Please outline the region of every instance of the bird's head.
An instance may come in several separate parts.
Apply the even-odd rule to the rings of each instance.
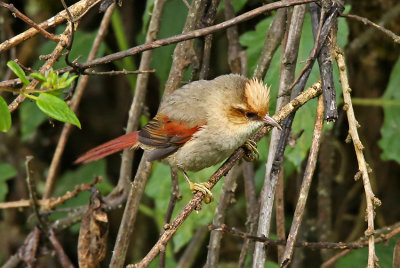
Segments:
[[[229,112],[229,116],[231,121],[240,124],[251,126],[254,128],[258,127],[265,123],[281,129],[280,125],[268,114],[269,109],[270,91],[269,87],[265,85],[260,81],[256,79],[248,79],[241,87],[241,94],[238,95],[237,102],[232,102]]]

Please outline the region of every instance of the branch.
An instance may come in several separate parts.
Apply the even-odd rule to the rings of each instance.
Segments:
[[[232,26],[243,22],[251,19],[257,16],[262,14],[267,11],[306,3],[315,2],[315,0],[284,0],[265,5],[242,14],[230,20],[208,27],[196,30],[190,31],[189,32],[159,40],[145,44],[140,45],[129,49],[108,55],[86,63],[81,64],[81,68],[91,68],[98,65],[107,63],[126,57],[134,55],[141,52],[176,43],[188,40],[207,35],[214,32],[228,28]]]
[[[28,39],[36,35],[39,31],[35,28],[31,28],[26,31],[22,33],[7,40],[0,44],[0,54]],[[82,0],[77,3],[69,7],[69,9],[73,17],[79,16],[85,13],[90,9],[102,0]],[[56,15],[43,22],[38,25],[41,29],[45,30],[46,29],[57,25],[63,22],[67,19],[67,15],[65,9]]]
[[[290,98],[290,86],[294,79],[297,58],[305,11],[306,7],[303,5],[294,7],[292,15],[289,18],[285,28],[287,33],[284,40],[281,58],[281,73],[280,78],[276,111],[289,102]],[[274,160],[280,137],[280,132],[277,128],[272,131],[269,148],[263,187],[260,194],[260,207],[257,232],[258,236],[263,235],[268,237],[269,236],[275,189],[277,180],[270,180]],[[259,243],[255,243],[255,248],[253,260],[253,267],[264,266],[266,257],[265,246]]]
[[[285,250],[281,263],[281,267],[287,267],[290,263],[293,252],[293,248],[296,240],[297,235],[301,225],[304,213],[309,191],[311,184],[312,179],[316,166],[319,149],[320,145],[323,126],[324,118],[324,105],[323,96],[321,95],[318,100],[315,123],[312,141],[309,154],[306,168],[304,173],[304,177],[302,183],[299,193],[298,201],[296,207],[291,227],[290,233],[289,233]]]
[[[347,18],[354,19],[361,22],[365,24],[373,27],[378,30],[382,32],[392,39],[395,43],[400,44],[400,36],[385,28],[367,19],[367,18],[356,15],[348,14],[341,14],[340,16]]]
[[[165,246],[192,211],[200,205],[205,196],[203,192],[197,192],[191,200],[183,208],[171,224],[169,229],[165,231],[158,241],[143,259],[141,262],[135,265],[129,265],[129,267],[147,267]],[[321,85],[319,81],[311,87],[289,103],[273,116],[274,120],[280,122],[292,112],[300,107],[313,98],[321,94]],[[224,163],[209,179],[207,182],[211,190],[219,180],[225,175],[226,175],[233,166],[244,154],[244,148],[238,148]],[[257,142],[271,130],[272,126],[264,126],[252,136],[251,139]]]
[[[64,126],[59,139],[51,162],[46,180],[44,195],[43,194],[44,198],[49,198],[53,187],[54,182],[61,159],[63,153],[68,139],[72,129],[73,129],[73,125],[66,123]],[[102,20],[97,34],[93,42],[92,47],[90,51],[88,56],[88,60],[94,59],[103,40],[110,21],[111,16],[115,6],[115,4],[109,7],[105,13]],[[80,102],[89,79],[89,76],[82,76],[79,81],[71,101],[70,107],[75,113],[77,110]]]
[[[368,246],[368,240],[364,237],[362,237],[357,240],[353,242],[304,242],[297,242],[293,245],[296,247],[301,247],[310,249],[314,250],[327,249],[337,249],[346,251],[350,252],[352,250],[362,248]],[[217,226],[213,225],[209,225],[209,229],[231,234],[246,239],[250,239],[264,244],[270,246],[286,245],[286,240],[276,240],[264,237],[255,236],[247,233],[243,232],[236,228],[230,228],[225,225]],[[387,241],[398,235],[400,232],[400,223],[393,224],[394,225],[377,230],[379,233],[376,237],[376,243],[382,243]],[[324,263],[321,267],[326,267]]]
[[[0,6],[4,7],[10,10],[11,11],[13,16],[19,18],[29,25],[34,28],[44,36],[49,39],[55,42],[58,42],[60,38],[48,32],[39,25],[37,24],[32,20],[17,9],[13,4],[9,4],[2,2],[0,2]],[[1,55],[1,51],[0,53]]]
[[[367,164],[365,160],[363,152],[364,148],[359,138],[357,129],[359,125],[356,119],[352,105],[350,93],[351,91],[348,80],[346,69],[345,60],[343,54],[338,47],[336,48],[335,55],[339,70],[340,76],[340,80],[342,85],[343,97],[345,104],[343,108],[346,112],[349,126],[349,133],[353,142],[357,158],[359,169],[363,182],[366,197],[367,207],[367,216],[368,228],[364,234],[369,237],[368,242],[369,241],[368,268],[374,268],[376,259],[374,241],[374,236],[375,232],[374,227],[374,207],[381,205],[381,201],[374,196],[369,179]]]

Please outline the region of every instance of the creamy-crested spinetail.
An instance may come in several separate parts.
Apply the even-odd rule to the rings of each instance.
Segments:
[[[243,145],[257,153],[254,142],[248,140],[252,133],[265,123],[280,128],[279,124],[268,115],[269,101],[269,88],[260,81],[233,74],[219,76],[211,81],[202,80],[189,83],[167,96],[161,106],[157,115],[141,130],[124,135],[97,147],[89,151],[77,159],[74,163],[84,163],[96,160],[129,147],[133,149],[141,148],[149,152],[148,161],[159,160],[182,171],[189,183],[192,191],[201,191],[205,193],[209,202],[212,198],[212,194],[207,183],[191,183],[185,171],[197,171],[216,164],[228,157],[239,147]]]

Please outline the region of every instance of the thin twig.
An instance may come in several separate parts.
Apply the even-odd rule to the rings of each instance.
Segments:
[[[243,162],[242,164],[245,196],[246,200],[246,210],[247,214],[246,225],[246,231],[249,233],[254,234],[256,230],[257,224],[259,205],[257,201],[257,197],[255,184],[254,177],[254,167],[252,163],[248,162]],[[248,253],[252,254],[254,247],[254,242],[248,239],[245,239],[239,256],[238,267],[245,267],[246,260]]]
[[[32,20],[21,12],[12,4],[8,4],[1,1],[0,4],[0,6],[4,7],[10,10],[12,13],[14,17],[18,17],[30,26],[34,28],[44,36],[49,39],[55,42],[57,42],[59,41],[59,37],[55,36],[55,35],[48,32],[39,25],[37,24]]]
[[[115,244],[112,257],[110,263],[110,267],[121,267],[124,265],[129,243],[135,222],[137,213],[142,195],[143,195],[146,184],[151,172],[152,163],[147,161],[147,157],[148,153],[145,152],[141,160],[135,177],[133,182],[131,183],[127,200]]]
[[[46,226],[41,217],[38,205],[38,198],[36,188],[32,176],[34,172],[32,169],[31,164],[32,159],[33,161],[33,156],[27,156],[26,159],[25,163],[26,171],[26,177],[29,195],[30,204],[32,207],[35,214],[37,220],[41,229],[44,229],[45,227]]]
[[[400,44],[400,36],[385,28],[367,19],[367,18],[356,15],[350,14],[341,14],[340,16],[347,18],[354,19],[363,23],[371,26],[382,32],[392,39],[395,43]]]
[[[162,231],[160,235],[167,229],[169,228],[169,224],[171,220],[174,209],[177,201],[182,199],[182,196],[179,191],[179,186],[178,175],[177,170],[176,170],[171,167],[171,186],[172,186],[170,199],[162,228]],[[163,268],[165,267],[165,263],[166,251],[161,251],[160,253],[159,268]]]
[[[53,187],[57,172],[69,135],[73,129],[72,125],[67,123],[64,126],[62,131],[50,165],[46,181],[44,195],[43,195],[45,199],[49,198]],[[88,56],[88,60],[94,59],[102,42],[107,30],[115,4],[112,4],[107,10],[104,15],[102,20],[97,34],[93,42],[92,47],[90,51]],[[77,86],[73,96],[71,102],[70,108],[76,113],[78,107],[84,91],[88,82],[89,78],[88,76],[82,76]]]
[[[211,52],[213,36],[214,35],[210,34],[205,36],[204,47],[203,51],[202,64],[199,78],[204,80],[208,78],[208,75],[210,66]],[[202,26],[206,27],[209,26],[213,25],[216,16],[217,10],[220,0],[211,0],[205,13],[203,18],[201,20]]]
[[[181,211],[170,225],[169,229],[165,231],[158,241],[141,261],[141,262],[135,265],[128,265],[128,267],[147,267],[165,246],[192,211],[200,205],[205,196],[205,194],[201,192],[197,192],[191,200],[183,207]],[[309,100],[321,94],[321,85],[319,81],[306,91],[302,93],[295,99],[285,106],[272,117],[278,122],[280,122],[292,112],[300,107]],[[238,148],[224,163],[209,179],[207,182],[211,190],[215,185],[233,166],[244,154],[244,148]],[[257,142],[271,130],[272,126],[264,126],[250,138],[256,142]]]
[[[368,241],[364,239],[366,237],[362,237],[357,240],[353,242],[297,242],[293,245],[296,247],[308,248],[313,250],[328,249],[336,249],[340,250],[349,251],[356,249],[363,248],[368,246]],[[243,232],[236,228],[230,228],[225,225],[216,226],[211,224],[208,229],[232,234],[240,237],[249,239],[269,245],[273,246],[282,245],[286,245],[286,240],[276,240],[264,237],[255,236],[247,233]],[[377,243],[385,242],[391,239],[396,236],[400,233],[400,223],[397,223],[392,226],[383,228],[379,230],[379,235],[376,235],[376,239]],[[321,267],[325,267],[323,264]]]
[[[301,34],[306,6],[304,5],[294,7],[293,13],[290,19],[290,26],[286,27],[288,33],[283,46],[283,52],[281,56],[281,74],[280,78],[276,111],[289,102],[290,98],[290,92],[289,85],[293,82],[295,75],[295,71]],[[264,235],[267,237],[269,236],[271,219],[275,190],[276,180],[271,180],[271,172],[280,137],[280,131],[277,129],[273,129],[272,131],[264,180],[264,183],[260,195],[260,207],[257,234],[259,236]],[[265,260],[266,256],[265,251],[265,245],[259,243],[255,243],[255,248],[252,267],[260,267],[265,265]]]
[[[320,72],[324,98],[325,106],[325,120],[330,121],[337,121],[338,115],[336,100],[336,92],[333,79],[333,75],[332,58],[330,50],[330,45],[333,41],[328,37],[322,46],[319,54],[318,55],[318,61]],[[316,42],[321,30],[321,19],[323,22],[324,16],[321,10],[318,5],[314,3],[310,3],[309,6],[311,17],[312,29],[315,42]],[[333,32],[337,33],[335,31],[331,31],[331,36]]]
[[[346,50],[348,54],[357,51],[370,41],[373,37],[376,37],[375,30],[376,32],[375,28],[370,27],[370,28],[363,32],[354,39],[346,46]],[[384,27],[392,21],[398,18],[400,14],[400,3],[399,3],[382,16],[378,23],[378,25]]]
[[[98,65],[104,64],[126,57],[148,50],[184,41],[203,36],[207,35],[214,32],[222,30],[251,19],[266,12],[266,11],[273,10],[285,7],[298,5],[313,2],[316,0],[284,0],[282,1],[274,2],[270,4],[267,4],[238,16],[230,20],[208,27],[196,30],[189,31],[182,34],[170,37],[141,45],[122,51],[108,55],[86,63],[81,64],[81,68],[91,68]]]
[[[281,267],[286,267],[290,263],[293,252],[293,249],[299,229],[301,225],[304,213],[309,191],[311,184],[312,179],[315,169],[317,161],[324,119],[324,107],[323,96],[321,95],[318,100],[317,110],[312,142],[303,179],[292,223],[290,233],[289,233],[285,250],[281,263]]]
[[[57,238],[54,232],[54,230],[50,229],[48,238],[54,248],[59,260],[62,267],[65,268],[73,268],[75,267],[71,261],[68,256],[65,252],[61,244]]]
[[[220,191],[217,207],[216,207],[213,219],[213,225],[222,225],[224,222],[227,208],[236,189],[237,185],[236,181],[240,173],[240,169],[238,165],[234,165],[226,177],[223,184],[221,192]],[[222,233],[218,232],[211,231],[209,244],[208,245],[208,250],[207,259],[206,263],[204,267],[209,268],[217,267],[218,263],[221,243],[222,237]]]
[[[42,208],[42,211],[47,211],[51,210],[56,206],[64,203],[68,200],[77,196],[79,193],[87,190],[94,185],[102,181],[101,176],[97,177],[91,182],[87,184],[76,185],[73,191],[69,191],[64,195],[59,197],[55,197],[48,199],[41,199],[37,200],[37,204]],[[20,208],[27,207],[31,206],[31,200],[20,200],[18,201],[13,201],[0,203],[0,209]]]
[[[36,35],[39,31],[34,28],[30,28],[24,32],[13,37],[7,40],[0,44],[0,54],[9,49],[16,46],[22,42]],[[69,7],[69,9],[73,17],[78,16],[85,12],[101,1],[102,0],[82,0]],[[67,18],[66,10],[63,10],[56,15],[43,22],[38,25],[40,28],[44,30],[50,27],[52,27],[64,22]]]
[[[128,133],[135,131],[139,128],[140,118],[144,106],[150,74],[147,73],[137,75],[135,91],[129,111],[127,124],[125,132]],[[131,178],[134,152],[128,148],[123,151],[122,156],[118,184],[110,195],[110,198],[116,194],[118,195],[122,192],[125,196],[127,193],[127,189],[129,189],[129,185]],[[165,2],[165,0],[156,0],[154,5],[146,36],[146,44],[157,39],[160,27],[161,19]],[[147,70],[150,69],[153,51],[151,50],[143,53],[140,60],[139,71]]]
[[[85,75],[99,75],[110,76],[123,75],[136,74],[140,74],[155,73],[155,69],[149,70],[142,70],[130,71],[123,69],[124,70],[116,71],[117,70],[102,72],[97,72],[93,70],[91,71],[86,71],[82,73]]]
[[[357,158],[359,169],[363,182],[365,192],[367,207],[367,216],[368,228],[365,233],[368,238],[369,244],[368,263],[367,267],[371,268],[375,267],[376,255],[375,256],[374,233],[375,233],[374,226],[374,207],[378,206],[382,203],[373,193],[369,179],[367,164],[365,160],[363,151],[364,147],[360,140],[357,129],[359,125],[356,119],[352,105],[350,93],[351,91],[348,80],[344,56],[340,49],[337,47],[335,52],[335,56],[338,66],[340,75],[340,79],[342,86],[343,96],[345,104],[344,109],[347,115],[349,127],[349,133],[353,142]]]

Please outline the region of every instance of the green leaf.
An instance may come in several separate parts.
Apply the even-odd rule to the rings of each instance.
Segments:
[[[64,101],[57,97],[53,95],[46,93],[40,93],[38,98],[36,102],[37,106],[46,114],[51,117],[57,120],[75,125],[81,129],[81,125],[75,114]]]
[[[31,73],[30,76],[35,79],[41,82],[45,82],[46,81],[46,77],[41,74],[42,73],[38,73],[34,72],[36,73]]]
[[[29,80],[26,77],[26,75],[24,71],[16,62],[12,61],[8,61],[7,64],[8,67],[15,73],[17,77],[19,77],[25,86],[30,84]]]
[[[400,126],[400,117],[398,116],[400,113],[400,106],[383,105],[384,115],[384,122],[381,131],[382,137],[377,144],[383,149],[381,156],[382,160],[394,160],[400,163],[400,142],[399,138]],[[400,101],[400,90],[399,92],[400,78],[399,74],[400,72],[400,58],[399,58],[392,71],[388,85],[388,86],[382,98],[385,100]]]
[[[0,182],[3,182],[13,177],[17,174],[17,172],[11,165],[4,163],[0,163]]]
[[[0,202],[4,202],[7,194],[8,192],[8,186],[6,181],[14,177],[17,173],[17,172],[11,165],[4,163],[0,163]]]
[[[11,115],[7,104],[5,100],[0,96],[0,131],[2,132],[6,132],[10,129],[11,125]]]

